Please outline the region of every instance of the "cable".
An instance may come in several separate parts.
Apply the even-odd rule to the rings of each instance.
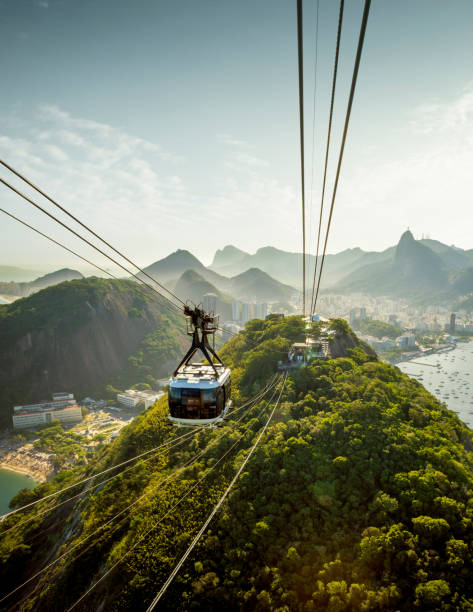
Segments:
[[[316,103],[317,81],[318,50],[318,38],[319,16],[319,6],[320,0],[317,0],[316,5],[315,41],[314,75],[313,103],[312,124],[312,137],[311,160],[311,172],[310,195],[309,216],[308,233],[311,237],[313,205],[313,190],[314,180],[315,158],[315,140],[316,124],[315,120],[316,114]],[[310,270],[307,271],[310,278]]]
[[[156,452],[160,449],[165,449],[170,448],[201,431],[208,428],[207,424],[193,429],[192,430],[149,450],[127,460],[113,466],[52,493],[44,497],[34,501],[0,516],[0,522],[15,514],[38,504],[78,486],[130,463],[154,452]],[[268,383],[269,384],[252,398],[237,408],[227,413],[226,417],[238,412],[262,396],[270,389],[275,380],[276,376]],[[1,536],[21,524],[23,524],[43,514],[43,512],[25,521],[16,524],[4,531],[0,533]],[[68,499],[54,507],[46,510],[51,510],[77,497],[77,495]],[[111,478],[97,484],[93,488],[111,480]],[[80,493],[79,495],[91,490],[90,488],[85,491]],[[112,477],[114,478],[125,472],[122,472]]]
[[[184,500],[191,492],[197,488],[200,484],[217,466],[241,441],[245,433],[241,433],[239,437],[225,453],[220,457],[216,463],[209,468],[201,478],[180,497],[177,501],[164,515],[160,517],[158,521],[152,525],[152,527],[142,534],[138,539],[101,577],[77,600],[68,608],[67,612],[71,611],[115,569],[143,540],[146,537],[160,525]],[[270,403],[274,394],[269,401],[268,404]]]
[[[312,287],[311,302],[311,319],[315,309],[314,297],[316,277],[318,262],[321,230],[323,213],[326,182],[328,163],[331,135],[336,84],[337,79],[339,55],[341,36],[344,7],[344,0],[340,0],[339,14],[334,65],[332,83],[331,100],[330,105],[329,120],[326,147],[322,188],[319,221],[317,239],[316,254]]]
[[[109,272],[90,261],[67,247],[49,236],[43,233],[39,230],[30,225],[12,214],[1,208],[0,207],[0,211],[42,236],[57,245],[74,255],[95,268],[117,280],[120,279]]]
[[[0,517],[0,521],[6,520],[9,517],[21,511],[23,511],[39,503],[56,496],[66,491],[88,482],[91,480],[130,463],[158,450],[175,444],[177,440],[184,438],[189,437],[198,431],[205,428],[205,426],[185,433],[178,437],[164,443],[116,465],[110,467],[89,477],[83,479],[79,481],[52,493],[44,497],[24,505],[1,516]],[[0,535],[3,535],[7,531],[3,531]]]
[[[104,269],[75,252],[63,244],[59,242],[12,214],[1,208],[0,211],[47,239],[67,251],[116,280],[123,280]],[[137,286],[141,292],[142,290],[144,295],[149,295],[144,292],[142,285],[147,283],[138,278],[139,282]],[[166,307],[174,313],[180,313],[180,310],[171,310],[166,303],[157,302],[162,306]]]
[[[140,464],[137,463],[108,478],[88,488],[69,498],[50,507],[44,509],[36,514],[16,523],[7,529],[1,532],[0,536],[2,536],[13,530],[30,522],[86,494],[135,468]],[[172,441],[173,443],[165,447],[162,452],[163,452],[181,444],[200,430],[195,430],[183,435]],[[142,463],[153,459],[156,455],[145,458]],[[34,503],[42,501],[47,498],[43,498]],[[161,454],[156,449],[156,454]],[[92,476],[89,480],[94,478],[97,476]],[[3,516],[8,516],[13,513],[10,513]],[[109,468],[112,470],[117,468]],[[78,485],[72,485],[73,487]],[[22,509],[21,507],[18,511]]]
[[[361,24],[357,51],[353,73],[345,122],[342,139],[336,174],[329,216],[326,233],[323,252],[318,280],[317,289],[314,304],[314,309],[317,302],[324,263],[328,239],[336,195],[346,139],[351,112],[354,96],[361,57],[366,30],[370,8],[371,0],[365,0],[363,15]]]
[[[0,178],[0,182],[48,216],[77,237],[106,257],[115,264],[124,270],[153,291],[165,300],[167,300],[174,308],[173,312],[181,312],[177,305],[146,282],[117,261],[98,247],[72,229],[66,224],[43,208],[38,204],[4,180],[5,179]],[[169,306],[165,306],[170,310]]]
[[[306,276],[305,267],[306,263],[305,242],[305,180],[304,157],[304,105],[303,82],[303,17],[302,0],[297,0],[297,18],[298,40],[298,64],[299,86],[299,109],[300,131],[300,147],[301,169],[302,210],[302,233],[303,255],[302,261],[303,291],[303,315],[305,315],[306,283]]]
[[[143,499],[162,486],[171,479],[176,477],[180,471],[201,457],[209,450],[209,445],[207,447],[178,468],[165,478],[159,482],[147,492],[141,495],[134,501],[119,512],[91,533],[69,548],[63,553],[21,584],[2,597],[0,603],[28,584],[30,582],[41,575],[51,567],[57,563],[86,541],[96,534],[133,507]],[[224,430],[221,435],[216,438],[214,442],[219,439],[228,432]],[[232,425],[238,423],[245,415],[246,413],[236,421]],[[252,408],[250,407],[247,412]]]
[[[180,298],[153,278],[127,257],[90,228],[52,198],[26,178],[20,173],[1,159],[0,163],[18,177],[48,200],[94,236],[133,266],[139,270],[143,274],[165,291],[171,295],[176,299],[184,306],[186,305]]]
[[[185,552],[156,596],[151,603],[146,612],[151,612],[162,597],[186,560],[198,542],[213,518],[220,508],[256,449],[262,437],[266,431],[277,407],[284,389],[287,377],[287,372],[284,377],[283,384],[278,398],[266,422],[258,436],[250,451],[232,480],[216,505],[199,531],[190,545]]]

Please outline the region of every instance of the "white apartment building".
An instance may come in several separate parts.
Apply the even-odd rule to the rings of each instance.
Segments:
[[[135,408],[138,404],[143,403],[145,408],[146,409],[158,399],[164,396],[164,392],[151,390],[138,390],[130,389],[122,393],[117,394],[117,401],[128,408]]]
[[[49,424],[54,420],[58,420],[64,424],[70,425],[78,423],[82,421],[82,414],[81,407],[77,405],[72,394],[66,393],[57,393],[53,395],[53,401],[29,405],[15,406],[13,410],[13,427],[16,429],[36,427]]]

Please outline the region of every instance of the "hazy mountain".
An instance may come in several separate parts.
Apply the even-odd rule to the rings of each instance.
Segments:
[[[231,302],[235,299],[244,301],[269,302],[282,302],[286,301],[297,292],[294,288],[283,284],[258,269],[251,269],[229,280],[229,293],[223,292],[217,287],[203,278],[199,273],[192,270],[186,271],[179,279],[175,286],[174,292],[183,300],[191,299],[195,303],[202,303],[205,293],[213,293],[217,295],[218,301],[218,312],[225,320],[232,319]]]
[[[25,282],[17,283],[13,282],[5,283],[0,283],[0,294],[17,296],[20,297],[26,297],[44,288],[58,284],[65,281],[81,279],[84,278],[82,274],[76,270],[64,268],[37,278],[30,282]]]
[[[221,250],[217,250],[214,257],[213,261],[210,267],[211,268],[217,271],[220,268],[228,267],[236,265],[243,261],[247,257],[251,257],[249,254],[231,245],[227,245]]]
[[[228,287],[228,279],[205,267],[196,257],[186,250],[178,250],[168,256],[144,268],[145,272],[154,278],[159,282],[165,285],[172,281],[174,286],[175,281],[180,278],[182,274],[188,270],[193,270],[199,273],[206,280],[222,289]]]
[[[203,303],[203,296],[208,293],[212,293],[217,295],[217,312],[223,320],[231,320],[232,316],[232,297],[226,295],[211,283],[206,280],[197,272],[193,270],[187,270],[179,279],[175,286],[174,291],[183,301],[190,300],[196,304]]]
[[[139,382],[153,383],[155,379],[165,375],[175,366],[188,342],[184,332],[184,317],[171,313],[160,304],[154,293],[128,280],[107,280],[94,277],[55,285],[9,305],[0,306],[0,422],[8,424],[11,407],[16,403],[26,403],[48,397],[54,391],[69,391],[85,396],[100,392],[106,384],[111,383],[121,388]]]
[[[302,263],[302,253],[287,252],[270,246],[259,248],[255,254],[246,254],[235,247],[227,246],[221,251],[216,252],[211,268],[214,271],[227,276],[232,276],[240,274],[252,268],[258,268],[279,281],[301,289]],[[324,266],[324,285],[332,284],[354,269],[368,263],[388,258],[388,253],[365,252],[359,248],[345,250],[339,253],[326,255]],[[306,268],[309,281],[312,279],[315,260],[314,255],[306,255]]]
[[[288,252],[269,246],[260,248],[253,254],[249,254],[229,244],[225,248],[216,252],[210,268],[214,271],[226,276],[232,276],[240,274],[251,268],[259,268],[279,281],[300,288],[302,271],[302,253]],[[373,251],[364,251],[359,248],[347,249],[335,254],[329,254],[325,257],[322,287],[329,288],[357,270],[369,265],[392,261],[395,255],[396,245],[379,252]],[[473,265],[473,250],[464,250],[454,246],[449,246],[435,240],[424,239],[416,241],[420,246],[424,246],[440,258],[446,271],[459,270]],[[306,257],[306,266],[308,278],[308,284],[312,282],[315,257],[311,254]]]
[[[396,296],[438,293],[447,288],[448,282],[447,268],[441,257],[419,241],[416,241],[410,231],[406,231],[402,236],[396,248],[389,259],[363,266],[341,280],[334,289],[343,292],[357,292],[378,295],[391,295]]]
[[[33,280],[44,273],[44,272],[37,270],[23,269],[25,268],[10,266],[6,266],[0,265],[0,282],[29,282]]]
[[[473,267],[469,267],[461,270],[456,271],[450,274],[449,281],[452,292],[456,295],[465,295],[473,292]]]
[[[461,269],[473,265],[473,251],[466,251],[453,246],[449,246],[438,241],[430,239],[421,239],[419,242],[427,247],[440,256],[442,260],[448,269]]]
[[[273,278],[261,270],[256,268],[251,268],[245,272],[232,278],[230,289],[232,295],[241,300],[249,301],[266,302],[285,301],[298,292],[293,287],[283,284]]]
[[[80,271],[64,268],[48,274],[38,278],[30,283],[29,282],[30,287],[34,288],[37,290],[43,289],[45,288],[65,281],[76,280],[84,278]]]

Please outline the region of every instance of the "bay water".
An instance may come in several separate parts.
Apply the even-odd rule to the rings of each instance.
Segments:
[[[0,515],[7,513],[9,510],[9,503],[12,497],[16,495],[22,488],[33,488],[37,483],[30,477],[24,474],[4,469],[0,469]]]
[[[465,343],[459,343],[455,349],[445,353],[439,353],[417,358],[411,361],[403,362],[396,364],[402,371],[421,382],[425,388],[442,401],[446,403],[447,407],[458,414],[459,418],[469,426],[473,428],[473,341]]]

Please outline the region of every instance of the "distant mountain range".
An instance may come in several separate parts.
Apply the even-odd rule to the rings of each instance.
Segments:
[[[27,269],[15,266],[0,265],[0,282],[29,282],[45,274],[45,272],[39,270],[35,270]]]
[[[20,297],[26,297],[40,290],[60,283],[66,281],[75,280],[84,278],[82,274],[76,270],[75,270],[65,268],[45,275],[28,282],[0,282],[0,294],[9,295]]]
[[[298,293],[296,289],[277,280],[261,269],[255,268],[248,269],[232,277],[224,276],[206,267],[193,255],[189,251],[179,250],[143,269],[145,272],[160,282],[173,289],[176,294],[183,300],[190,299],[201,302],[204,293],[216,293],[222,302],[230,303],[234,299],[246,301],[267,302],[285,302]]]
[[[415,240],[411,232],[406,231],[398,244],[380,252],[352,248],[326,256],[321,290],[340,293],[362,293],[388,296],[448,300],[473,293],[473,249],[465,250],[430,239]],[[195,302],[201,302],[205,293],[214,293],[218,296],[220,313],[225,318],[229,317],[229,305],[233,299],[261,302],[287,302],[296,299],[301,290],[302,258],[300,253],[284,251],[270,246],[262,247],[253,254],[242,251],[231,244],[216,252],[211,265],[207,267],[188,250],[178,250],[144,268],[145,272],[172,290],[184,300],[190,299]],[[64,269],[27,283],[0,283],[0,294],[24,296],[56,283],[83,277],[78,271]],[[311,255],[307,257],[308,286],[311,286],[315,257]]]
[[[333,287],[334,291],[342,293],[360,293],[419,299],[453,299],[473,293],[473,251],[463,251],[432,240],[416,241],[410,231],[406,231],[395,248],[387,250],[387,257],[360,267],[343,278]]]
[[[302,274],[302,257],[300,253],[287,252],[271,247],[265,247],[258,249],[256,253],[252,255],[244,252],[228,244],[224,249],[216,251],[210,269],[223,275],[234,275],[253,267],[259,268],[281,282],[288,283],[299,288]],[[335,254],[326,255],[324,266],[323,287],[328,288],[336,285],[343,279],[348,278],[350,274],[371,264],[392,261],[397,247],[393,246],[381,252],[365,251],[359,248],[348,249]],[[427,239],[422,239],[414,243],[424,246],[439,257],[446,271],[459,270],[473,265],[473,250],[463,250],[453,246],[449,246],[438,241]],[[310,254],[307,258],[307,267],[309,271],[313,269],[315,258]],[[412,233],[408,232],[413,239]]]

